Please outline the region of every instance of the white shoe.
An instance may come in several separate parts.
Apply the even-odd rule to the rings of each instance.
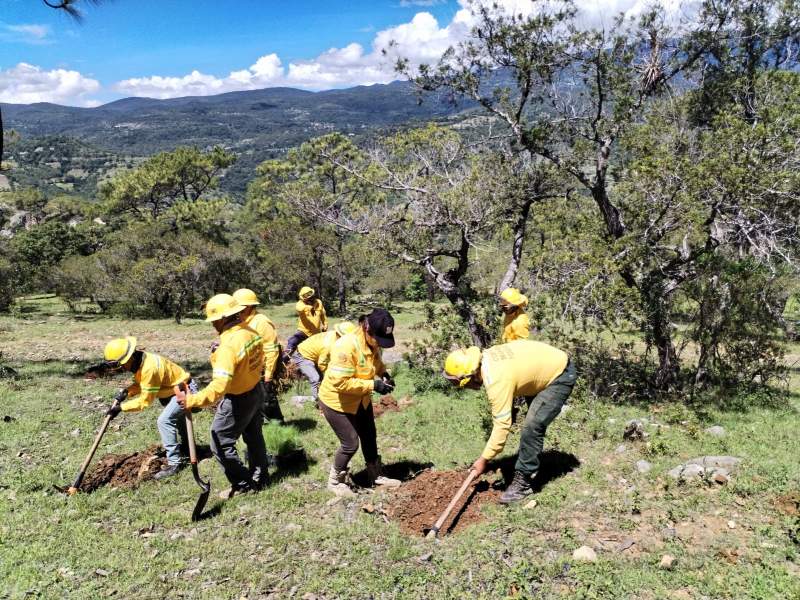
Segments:
[[[327,485],[327,489],[337,496],[344,497],[355,497],[356,493],[352,490],[346,482],[348,475],[348,470],[337,471],[333,465],[330,470]]]

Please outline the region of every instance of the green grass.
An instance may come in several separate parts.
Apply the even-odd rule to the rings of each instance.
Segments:
[[[213,483],[209,508],[220,507],[215,517],[193,524],[188,519],[199,490],[187,471],[163,483],[148,482],[133,490],[104,489],[66,499],[51,486],[71,483],[119,380],[83,381],[82,367],[98,359],[103,343],[113,335],[134,333],[150,347],[205,373],[210,327],[199,321],[131,321],[64,314],[52,300],[44,299],[19,318],[0,317],[0,344],[4,361],[19,371],[20,379],[0,381],[0,421],[0,589],[5,597],[76,598],[281,598],[311,594],[327,598],[744,598],[800,598],[800,548],[788,535],[799,527],[796,518],[780,514],[774,507],[775,496],[800,489],[800,470],[797,465],[798,381],[795,377],[787,407],[730,412],[712,410],[699,416],[678,406],[626,407],[575,398],[569,411],[552,423],[545,446],[581,461],[576,469],[549,482],[537,496],[536,508],[488,506],[484,522],[434,543],[402,534],[395,523],[361,510],[361,504],[385,502],[381,495],[363,494],[357,501],[332,503],[324,483],[337,440],[313,406],[296,407],[282,402],[291,429],[264,428],[270,449],[301,445],[310,459],[307,467],[277,472],[270,489],[222,503],[215,493],[228,486],[216,462],[202,461],[200,472]],[[467,466],[483,448],[486,401],[479,393],[450,396],[434,393],[416,397],[408,409],[378,419],[378,441],[385,464],[408,462],[445,469]],[[682,460],[704,454],[731,454],[745,458],[742,467],[727,487],[678,485],[663,474]],[[157,442],[157,408],[116,418],[98,453],[135,451]],[[649,444],[627,444],[625,453],[616,453],[626,419],[643,417],[663,427],[649,426]],[[583,543],[599,548],[597,564],[575,564],[570,554]],[[283,339],[293,326],[290,305],[266,310],[278,321]],[[409,340],[416,310],[410,305],[398,320],[398,335]],[[208,443],[210,412],[195,415],[198,442]],[[703,433],[710,424],[724,425],[729,435],[718,439]],[[678,559],[674,570],[658,569],[658,561],[667,552]],[[648,474],[638,474],[633,464],[643,457],[654,465]],[[401,370],[396,397],[412,393]],[[515,431],[503,456],[512,456],[519,439]],[[624,552],[616,549],[628,537],[636,542]],[[673,527],[678,537],[664,537],[663,529]],[[364,466],[360,454],[354,460],[355,471]]]

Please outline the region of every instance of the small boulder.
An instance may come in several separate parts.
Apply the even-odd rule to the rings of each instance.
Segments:
[[[290,400],[291,404],[296,407],[301,407],[305,404],[309,402],[313,402],[313,396],[293,396]]]
[[[649,472],[652,467],[651,463],[645,460],[640,460],[635,463],[635,467],[638,472],[643,474]]]
[[[627,447],[623,444],[621,444],[615,449],[615,453],[618,454],[623,454],[627,451]]]
[[[716,437],[723,437],[727,434],[723,427],[718,425],[714,425],[705,429],[705,432],[710,435]]]
[[[645,424],[642,420],[634,419],[627,422],[623,434],[623,439],[630,441],[638,441],[646,439],[648,436],[645,430]]]
[[[671,469],[667,474],[677,480],[685,480],[683,481],[698,479],[702,478],[705,474],[705,470],[702,466],[694,464],[683,464]]]
[[[703,456],[701,457],[693,458],[686,462],[687,465],[692,464],[701,466],[707,469],[711,469],[720,468],[725,469],[729,472],[733,472],[741,462],[741,458],[730,456]]]
[[[584,545],[578,548],[574,551],[572,556],[574,560],[582,562],[588,562],[593,563],[597,561],[597,555],[593,548]]]
[[[666,570],[671,570],[674,566],[677,560],[672,555],[666,554],[661,557],[659,564],[659,568]]]

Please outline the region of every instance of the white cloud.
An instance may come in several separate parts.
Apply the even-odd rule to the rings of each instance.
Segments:
[[[37,66],[24,63],[20,63],[14,67],[4,70],[0,69],[0,101],[11,103],[24,103],[47,102],[75,105],[96,105],[96,101],[86,97],[100,90],[100,85],[98,81],[85,77],[77,71],[61,69],[45,70]]]
[[[255,89],[272,86],[288,86],[316,90],[389,82],[397,78],[393,66],[398,57],[408,58],[412,66],[422,63],[435,63],[447,48],[465,39],[476,20],[470,12],[470,0],[459,0],[459,8],[448,23],[443,27],[430,12],[419,12],[408,22],[377,32],[368,50],[356,42],[340,48],[333,47],[312,59],[291,61],[286,68],[276,53],[264,55],[248,68],[231,72],[226,78],[194,71],[188,75],[177,77],[156,76],[129,79],[116,83],[115,89],[126,94],[159,98],[214,94],[231,91]],[[652,0],[577,0],[580,19],[584,26],[610,25],[614,17],[622,11],[631,16],[640,14],[651,5]],[[510,14],[528,15],[549,5],[554,6],[558,1],[536,2],[529,0],[479,0]],[[699,0],[661,0],[668,12],[677,16],[681,11],[692,10]],[[408,5],[431,5],[438,0],[401,0]]]
[[[16,25],[0,24],[0,41],[12,43],[23,43],[36,45],[40,45],[53,43],[51,37],[51,30],[48,25],[36,24],[22,24]]]

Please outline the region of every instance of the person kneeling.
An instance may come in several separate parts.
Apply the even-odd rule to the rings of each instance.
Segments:
[[[484,472],[488,462],[503,450],[512,424],[513,397],[524,396],[529,408],[522,428],[519,452],[513,480],[500,498],[500,503],[507,504],[521,500],[533,492],[531,483],[538,472],[546,429],[559,413],[571,393],[577,378],[576,371],[567,353],[542,342],[525,340],[516,340],[483,350],[476,347],[456,350],[448,355],[445,361],[444,376],[456,386],[477,389],[484,387],[489,399],[493,422],[492,432],[482,454],[472,465],[478,476]]]

